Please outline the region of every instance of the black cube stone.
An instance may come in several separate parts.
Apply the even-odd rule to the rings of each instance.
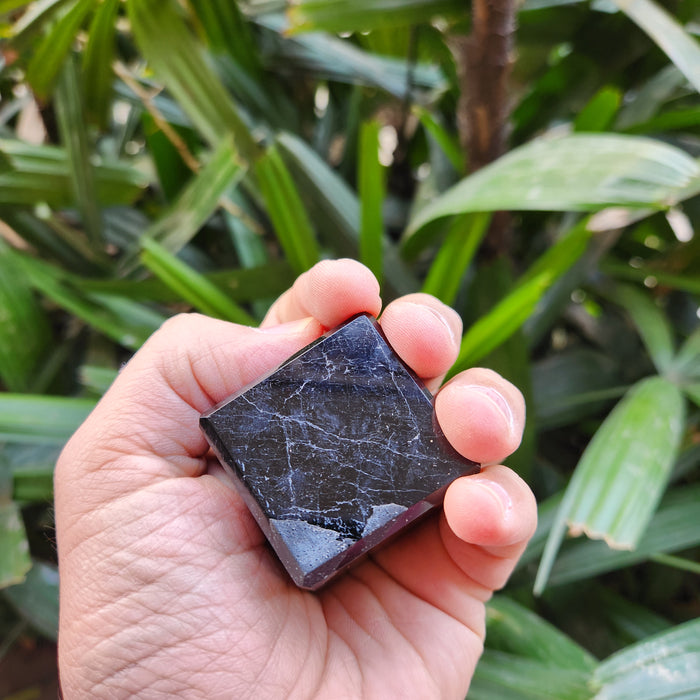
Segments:
[[[376,320],[363,313],[319,338],[271,373],[227,399],[202,416],[199,423],[220,460],[234,479],[239,491],[294,582],[300,587],[315,590],[364,554],[441,504],[446,487],[458,476],[478,472],[480,466],[462,457],[452,448],[437,425],[431,393],[388,345]]]

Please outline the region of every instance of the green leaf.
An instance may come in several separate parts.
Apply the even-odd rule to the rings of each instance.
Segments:
[[[255,320],[235,303],[213,283],[152,239],[144,236],[140,241],[142,249],[141,258],[142,263],[183,299],[202,312],[211,316],[247,325],[256,325]]]
[[[332,33],[359,31],[369,31],[381,28],[402,27],[427,23],[436,17],[448,15],[455,16],[461,12],[461,5],[454,0],[369,0],[299,0],[288,9],[291,31],[324,31]]]
[[[379,160],[379,136],[380,124],[376,121],[362,123],[360,131],[358,162],[358,190],[360,202],[360,260],[370,269],[381,284],[383,275],[383,249],[384,229],[382,209],[386,189],[384,168]]]
[[[478,664],[468,694],[468,700],[590,700],[590,692],[586,686],[591,673],[580,669],[562,668],[539,661],[503,652],[486,649]]]
[[[117,296],[95,293],[85,294],[72,287],[62,273],[48,264],[24,255],[16,255],[17,264],[24,272],[33,287],[41,292],[65,309],[125,347],[135,350],[163,323],[165,317],[147,307]]]
[[[438,118],[425,108],[415,106],[413,111],[418,117],[425,130],[435,141],[447,157],[457,173],[463,173],[466,168],[464,154],[457,138],[448,133],[444,126],[438,120]]]
[[[567,526],[571,534],[584,534],[597,539],[604,539],[612,548],[631,549],[637,546],[649,523],[664,490],[678,451],[684,424],[684,402],[679,388],[660,377],[652,377],[636,384],[605,420],[585,450],[569,484],[547,542],[535,583],[535,592],[543,590]]]
[[[691,700],[700,696],[700,620],[694,619],[622,650],[602,662],[593,674],[592,686],[598,689],[593,700]]]
[[[236,3],[229,0],[189,0],[189,3],[202,25],[208,44],[215,53],[222,54],[228,53],[246,72],[258,79],[260,70],[259,57],[250,26],[246,21]]]
[[[700,407],[700,383],[685,385],[683,388],[684,393],[698,406]]]
[[[67,154],[72,187],[75,195],[75,199],[82,216],[83,225],[94,246],[99,247],[102,239],[101,232],[101,220],[96,195],[93,167],[90,157],[91,152],[83,110],[83,98],[78,80],[77,69],[73,57],[69,57],[61,70],[55,96],[56,111],[60,135]]]
[[[583,221],[569,231],[553,246],[542,255],[519,281],[514,290],[504,298],[486,315],[478,319],[463,336],[458,357],[447,376],[452,376],[469,367],[492,351],[518,330],[532,313],[545,292],[557,278],[576,262],[583,253],[592,234]]]
[[[357,258],[359,249],[359,202],[355,194],[341,178],[318,155],[311,147],[298,137],[288,133],[278,135],[277,143],[293,171],[295,178],[303,184],[302,190],[309,199],[314,220],[321,235],[327,231],[327,240],[337,254]],[[397,296],[413,292],[420,288],[417,281],[390,240],[385,236],[383,253],[385,283],[392,295]]]
[[[491,214],[480,212],[479,213],[457,216],[451,224],[444,242],[440,246],[431,266],[422,289],[423,292],[435,296],[448,305],[453,305],[464,277],[482,241],[488,230],[491,220]]]
[[[73,41],[88,15],[95,6],[96,0],[78,0],[75,4],[61,17],[43,39],[33,55],[27,70],[27,80],[32,86],[36,94],[43,98],[47,97],[71,47]]]
[[[622,306],[627,310],[635,324],[648,351],[659,373],[666,373],[671,365],[675,352],[671,326],[668,317],[652,300],[649,296],[636,288],[624,285],[616,285],[609,295],[612,300]]]
[[[564,548],[553,567],[548,585],[555,586],[591,578],[612,571],[631,566],[646,561],[655,554],[680,551],[700,545],[700,522],[697,517],[697,505],[700,500],[700,487],[694,485],[681,487],[671,491],[666,495],[651,520],[643,538],[634,550],[621,550],[611,549],[602,541],[583,538],[573,541]]]
[[[79,380],[82,385],[91,389],[101,396],[107,391],[118,375],[118,371],[109,367],[102,367],[91,365],[82,365],[79,371]]]
[[[579,113],[574,122],[574,131],[579,132],[605,132],[613,122],[622,102],[622,93],[618,88],[611,86],[604,86],[597,92]]]
[[[299,274],[310,268],[319,260],[320,254],[311,224],[294,182],[276,147],[273,144],[256,164],[256,176],[278,239],[292,268]]]
[[[510,653],[540,661],[546,665],[566,669],[573,669],[584,671],[592,670],[597,664],[595,658],[570,638],[532,611],[502,594],[493,598],[487,605],[486,619],[487,623],[487,644],[489,648]]]
[[[420,95],[420,88],[436,91],[444,90],[447,86],[444,74],[437,66],[422,62],[411,64],[405,60],[370,53],[344,40],[320,33],[289,37],[289,26],[283,15],[267,14],[255,19],[256,23],[272,31],[277,38],[270,55],[266,55],[266,62],[283,72],[293,70],[298,73],[308,72],[313,79],[325,78],[335,81],[380,88],[399,98],[414,101],[429,100],[429,95]]]
[[[239,181],[245,173],[235,155],[235,148],[231,138],[226,138],[220,142],[206,164],[182,191],[174,204],[155,222],[143,233],[143,237],[153,239],[171,253],[177,253],[191,240],[215,212],[225,191]],[[131,270],[136,260],[135,255],[126,256],[122,264],[122,270]]]
[[[3,595],[32,626],[46,637],[55,641],[57,639],[59,607],[58,594],[58,572],[56,567],[35,561],[24,582],[4,590]]]
[[[113,77],[112,64],[116,47],[115,34],[115,25],[121,0],[103,0],[97,8],[88,32],[88,39],[83,58],[83,80],[86,111],[91,120],[103,128],[107,126],[111,101]]]
[[[675,203],[684,189],[700,178],[700,166],[680,149],[648,138],[607,134],[576,134],[560,138],[539,139],[516,149],[461,181],[419,211],[409,224],[405,237],[409,239],[428,223],[440,217],[474,211],[521,210],[569,211],[594,211],[609,206],[648,207],[664,207]]]
[[[672,373],[682,379],[691,380],[700,380],[700,327],[698,327],[684,342],[672,364],[671,371]]]
[[[0,172],[0,204],[34,206],[38,203],[45,203],[54,208],[71,207],[75,201],[69,160],[65,149],[45,145],[35,146],[15,140],[0,139],[0,152],[9,158],[13,169]],[[125,163],[104,161],[95,168],[98,201],[103,205],[129,204],[139,196],[148,183],[147,177],[137,169]]]
[[[26,573],[31,569],[31,562],[26,534],[19,507],[9,499],[9,495],[4,497],[0,493],[0,589],[20,583],[24,580]]]
[[[13,254],[0,237],[0,380],[9,391],[18,392],[27,391],[31,386],[40,359],[44,354],[50,342],[50,329],[45,315],[35,299],[30,286],[15,263]]]
[[[0,440],[11,442],[28,442],[50,444],[63,444],[73,434],[95,406],[95,400],[79,398],[0,393]]]
[[[539,430],[546,430],[572,424],[600,410],[612,399],[619,399],[629,388],[621,385],[621,380],[616,362],[606,355],[588,348],[579,347],[553,354],[534,364],[533,369],[534,403],[534,412]]]
[[[63,9],[64,5],[74,4],[76,0],[38,0],[37,2],[25,3],[29,6],[12,27],[12,45],[15,50],[22,51],[28,46],[36,34]]]
[[[259,148],[235,105],[226,90],[206,59],[203,49],[187,26],[174,0],[130,0],[127,6],[135,39],[157,76],[161,80],[200,133],[212,145],[229,136],[233,136],[237,154],[245,161],[249,162],[257,157]]]
[[[667,11],[651,0],[612,0],[616,5],[624,12],[658,45],[698,91],[700,91],[700,46]]]

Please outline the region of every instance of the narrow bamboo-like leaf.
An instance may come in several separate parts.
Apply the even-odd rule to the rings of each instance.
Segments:
[[[618,88],[610,86],[604,86],[590,100],[577,116],[574,122],[574,131],[579,132],[603,132],[607,130],[614,120],[622,101],[622,93]]]
[[[106,392],[118,375],[118,371],[108,367],[100,367],[92,365],[84,365],[80,368],[79,375],[79,380],[82,385],[91,389],[102,396]]]
[[[16,255],[17,266],[22,269],[33,287],[40,291],[60,306],[127,348],[136,349],[160,326],[165,319],[162,315],[142,305],[127,299],[110,295],[90,294],[83,294],[70,285],[59,270],[41,261],[22,255]]]
[[[665,373],[671,365],[674,355],[674,345],[671,326],[667,316],[648,296],[638,289],[630,286],[616,285],[610,294],[611,299],[626,309],[632,318],[649,353],[659,373]]]
[[[85,20],[95,5],[95,0],[78,0],[68,12],[59,19],[44,38],[34,53],[27,69],[27,79],[39,96],[47,97],[70,49],[72,43]]]
[[[183,190],[172,207],[146,230],[143,235],[156,241],[171,253],[177,253],[190,241],[218,208],[220,199],[224,192],[242,177],[244,173],[236,157],[235,148],[231,139],[227,138],[221,141],[203,169],[197,174]],[[125,259],[121,267],[126,270],[131,269],[136,261],[136,255],[129,255]]]
[[[700,408],[700,382],[695,384],[690,384],[683,387],[683,390],[690,399]]]
[[[39,360],[49,344],[50,330],[46,317],[33,295],[31,288],[14,261],[14,256],[0,237],[0,379],[8,391],[27,391],[35,374]]]
[[[585,250],[591,235],[584,221],[573,228],[539,258],[518,282],[517,287],[499,303],[486,315],[477,320],[463,336],[458,357],[448,376],[453,376],[485,356],[512,335],[529,317],[546,291],[556,279],[575,263]]]
[[[135,39],[158,77],[165,85],[200,133],[212,145],[220,143],[223,138],[232,135],[240,158],[249,162],[257,157],[259,150],[254,139],[226,90],[206,60],[202,47],[188,28],[174,0],[129,0],[128,10]]]
[[[693,85],[700,92],[700,46],[667,11],[651,0],[613,0],[618,7],[630,17],[668,56],[671,60]]]
[[[65,146],[75,198],[82,217],[84,227],[94,246],[99,247],[102,238],[100,214],[97,201],[93,167],[90,157],[91,151],[88,141],[83,109],[83,98],[78,79],[78,74],[74,59],[70,57],[65,61],[59,76],[55,98],[56,110],[61,140]]]
[[[654,554],[680,551],[700,545],[700,522],[697,517],[697,507],[700,497],[700,487],[695,486],[675,488],[665,496],[653,517],[645,534],[635,550],[617,550],[609,548],[604,542],[598,540],[578,539],[564,548],[553,567],[548,585],[560,585],[586,579],[646,561]]]
[[[12,498],[17,502],[40,502],[49,503],[53,495],[53,480],[54,466],[60,453],[61,445],[30,443],[5,443],[0,449],[0,462],[5,462],[9,467],[12,477]]]
[[[432,137],[442,150],[447,157],[457,173],[463,173],[465,169],[465,160],[464,155],[457,138],[448,133],[444,127],[430,111],[421,107],[414,107],[414,112],[417,116],[428,134]]]
[[[39,0],[35,2],[27,3],[29,7],[19,18],[12,28],[12,45],[16,50],[21,51],[27,47],[37,33],[62,10],[64,5],[74,4],[76,0]]]
[[[440,217],[472,211],[519,210],[594,211],[608,206],[661,207],[675,203],[686,187],[700,178],[700,166],[680,149],[648,138],[607,134],[575,134],[562,138],[540,139],[515,149],[495,162],[464,179],[419,211],[409,224],[406,234],[409,238],[430,222]]]
[[[626,391],[628,387],[623,385],[616,362],[606,355],[587,348],[576,348],[551,355],[533,365],[534,403],[533,407],[539,430],[545,430],[572,424],[601,409],[608,402],[619,399]]]
[[[19,394],[0,394],[0,440],[6,441],[60,444],[66,441],[84,420],[94,407],[96,401],[87,399]]]
[[[9,499],[9,494],[4,497],[0,496],[0,589],[20,583],[24,580],[25,575],[31,569],[31,560],[29,554],[29,549],[25,531],[18,505]]]
[[[424,293],[432,294],[448,305],[453,305],[464,277],[488,229],[492,215],[482,212],[471,214],[467,214],[456,217],[451,224],[446,237],[439,249],[430,268],[422,289]]]
[[[111,99],[113,78],[112,65],[116,43],[115,36],[115,25],[121,0],[103,0],[96,10],[88,32],[88,39],[83,58],[83,79],[86,111],[89,117],[103,128],[106,127]]]
[[[207,279],[226,291],[233,300],[239,302],[247,302],[262,298],[275,298],[288,289],[295,280],[295,276],[288,263],[281,260],[248,269],[224,269],[206,274]],[[139,301],[147,301],[159,303],[170,303],[177,302],[178,296],[160,280],[154,278],[141,280],[121,279],[108,280],[74,277],[69,278],[74,287],[89,293],[95,292],[117,296]]]
[[[27,5],[31,4],[31,0],[2,0],[0,3],[0,14],[8,13]]]
[[[255,18],[256,23],[274,32],[277,38],[272,54],[266,57],[268,62],[285,70],[293,69],[299,72],[309,72],[315,80],[319,78],[380,88],[401,99],[420,100],[420,88],[439,90],[446,88],[445,76],[438,66],[425,63],[410,64],[405,60],[370,53],[344,40],[321,33],[314,33],[289,37],[289,26],[283,15],[266,14]]]
[[[597,539],[604,539],[613,548],[632,549],[637,546],[651,519],[668,480],[669,474],[677,454],[684,425],[684,402],[679,388],[660,377],[652,377],[635,385],[609,415],[587,447],[568,486],[546,546],[535,583],[536,593],[543,590],[567,526],[572,534],[584,534]]]
[[[144,236],[141,240],[142,251],[141,256],[142,263],[186,301],[199,310],[214,317],[249,325],[255,325],[255,320],[236,304],[213,283],[152,239]]]
[[[434,17],[457,14],[460,10],[459,3],[454,0],[402,0],[398,3],[394,0],[297,0],[288,11],[292,31],[324,31],[332,33],[354,31],[369,31],[380,28],[402,27],[431,22]]]
[[[190,0],[190,4],[201,23],[209,45],[214,52],[221,54],[227,53],[251,75],[258,77],[260,69],[259,56],[250,27],[237,4],[228,0]]]
[[[374,121],[364,123],[361,127],[358,160],[358,188],[360,203],[360,259],[374,274],[381,285],[383,274],[383,247],[384,229],[382,209],[385,193],[385,171],[379,160],[379,123]]]
[[[597,689],[593,700],[691,700],[700,696],[700,620],[694,619],[622,650],[602,662],[594,672],[591,686]]]
[[[314,220],[317,224],[320,235],[326,230],[333,233],[332,243],[335,250],[344,255],[357,257],[359,246],[359,203],[356,196],[343,180],[301,139],[288,133],[278,135],[277,143],[294,172],[294,176],[304,184],[303,190],[313,206]],[[384,237],[384,264],[385,282],[391,294],[396,296],[417,291],[420,285],[389,239]]]
[[[622,279],[641,282],[649,278],[655,279],[661,285],[675,289],[689,292],[693,294],[700,294],[700,279],[693,275],[687,275],[675,274],[648,268],[650,267],[644,265],[640,268],[636,268],[626,264],[617,263],[607,260],[602,262],[600,268],[603,273],[608,274],[618,279]]]
[[[525,658],[513,654],[487,649],[479,661],[467,696],[469,700],[590,700],[590,690],[586,687],[590,677],[590,672],[578,669],[562,668],[533,659]]]
[[[24,204],[32,206],[42,202],[56,208],[73,206],[75,199],[72,186],[69,160],[65,149],[46,145],[35,146],[15,140],[0,139],[0,151],[11,161],[12,169],[8,171],[0,171],[0,203],[15,206]],[[149,183],[144,173],[124,163],[118,162],[103,162],[95,167],[97,195],[98,201],[103,205],[127,204],[132,202]]]
[[[4,590],[3,595],[32,626],[49,639],[56,640],[58,631],[58,572],[56,567],[35,561],[24,582]]]
[[[288,260],[295,271],[300,273],[312,267],[319,259],[320,253],[310,221],[293,180],[276,147],[272,145],[256,165],[256,173],[259,185],[277,236]]]
[[[684,342],[672,364],[671,371],[678,376],[690,380],[700,380],[700,326]]]
[[[487,606],[487,644],[490,649],[512,653],[525,657],[538,660],[548,665],[561,668],[588,671],[593,669],[597,664],[595,658],[570,638],[532,611],[502,594],[491,600]]]

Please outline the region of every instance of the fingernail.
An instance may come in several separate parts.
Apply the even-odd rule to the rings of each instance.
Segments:
[[[461,388],[465,390],[478,392],[489,400],[503,416],[511,432],[514,427],[514,416],[509,404],[501,393],[491,387],[482,385],[467,385]]]
[[[302,319],[269,327],[254,329],[261,333],[272,335],[279,335],[300,334],[308,329],[313,324],[320,325],[316,319],[312,317],[307,317]]]
[[[488,492],[491,497],[495,500],[505,516],[513,507],[513,503],[509,493],[502,485],[489,479],[477,476],[469,477],[471,481],[479,485],[479,487]]]
[[[457,339],[453,330],[450,325],[442,314],[441,314],[435,309],[427,305],[422,304],[418,304],[414,302],[405,302],[410,305],[421,309],[426,310],[432,314],[435,318],[439,320],[441,324],[445,327],[453,343],[457,344]]]

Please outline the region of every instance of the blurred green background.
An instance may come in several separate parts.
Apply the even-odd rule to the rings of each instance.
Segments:
[[[365,262],[381,280],[384,300],[423,289],[458,309],[467,328],[454,371],[476,364],[492,367],[524,389],[530,410],[523,446],[509,462],[534,488],[540,504],[540,526],[513,579],[489,606],[487,646],[468,697],[473,700],[700,699],[700,237],[693,229],[700,220],[700,2],[677,0],[663,7],[652,0],[528,0],[516,7],[511,1],[399,0],[86,0],[0,0],[2,59],[0,75],[0,697],[54,697],[58,578],[52,529],[52,470],[57,453],[134,351],[167,316],[191,309],[239,323],[255,324],[294,277],[322,258],[349,256]]]

